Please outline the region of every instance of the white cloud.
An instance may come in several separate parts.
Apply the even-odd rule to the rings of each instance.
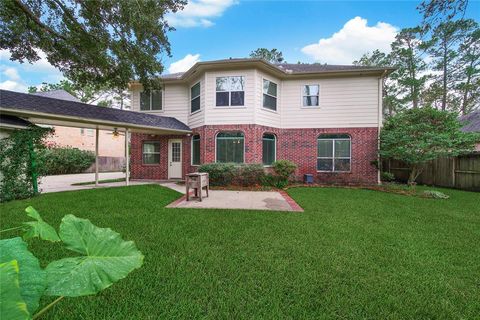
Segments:
[[[2,72],[2,74],[8,78],[8,79],[12,80],[17,81],[20,79],[20,75],[18,73],[17,69],[13,67],[5,67],[5,68]]]
[[[166,19],[171,26],[179,28],[184,27],[184,28],[201,26],[202,27],[210,27],[214,25],[211,19],[222,15],[225,10],[238,2],[235,0],[193,0],[188,2],[184,9],[175,13],[170,13],[166,15]]]
[[[337,32],[330,37],[320,39],[318,43],[311,44],[306,46],[301,49],[303,53],[310,56],[316,61],[324,63],[337,64],[350,64],[355,60],[359,58],[365,53],[378,49],[384,52],[390,52],[390,44],[394,41],[398,28],[388,23],[380,22],[373,26],[367,26],[367,20],[357,16],[349,21]]]
[[[184,72],[186,71],[199,61],[200,61],[200,54],[194,54],[196,55],[188,54],[184,57],[184,58],[170,64],[168,71],[170,73]]]
[[[28,88],[27,87],[26,85],[17,81],[9,80],[5,80],[7,81],[0,82],[0,89],[12,91],[22,92],[26,92]]]

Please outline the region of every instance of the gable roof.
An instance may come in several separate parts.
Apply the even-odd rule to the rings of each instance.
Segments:
[[[0,114],[0,127],[10,129],[25,129],[29,127],[32,123],[21,118],[14,116],[10,115]]]
[[[67,121],[75,122],[73,121],[102,125],[117,126],[120,128],[124,128],[161,130],[177,132],[191,132],[190,128],[185,124],[175,118],[154,115],[146,113],[137,112],[97,106],[79,102],[56,99],[42,96],[21,93],[4,90],[0,90],[0,111],[5,114],[10,114],[21,116],[39,118],[63,119]]]
[[[57,89],[59,90],[53,90],[44,92],[40,92],[30,93],[34,95],[57,99],[69,101],[81,102],[82,101],[68,92],[62,89]]]
[[[467,132],[480,132],[480,109],[469,114],[460,117],[459,119],[462,123],[466,124],[461,128],[462,131]]]

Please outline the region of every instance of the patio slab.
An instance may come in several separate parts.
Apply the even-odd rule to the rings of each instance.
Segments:
[[[238,191],[216,190],[210,190],[210,195],[200,202],[197,198],[191,196],[190,201],[186,201],[186,195],[166,207],[171,208],[191,208],[226,209],[266,210],[279,211],[292,211],[299,212],[304,211],[285,192],[269,191]]]

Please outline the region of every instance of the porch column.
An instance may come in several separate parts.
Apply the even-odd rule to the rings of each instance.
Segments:
[[[125,153],[126,165],[125,176],[126,186],[129,186],[129,163],[130,165],[129,156],[129,130],[130,129],[126,128],[125,133]]]
[[[96,131],[95,144],[95,186],[98,186],[99,184],[99,161],[98,157],[99,151],[99,130],[97,127]]]

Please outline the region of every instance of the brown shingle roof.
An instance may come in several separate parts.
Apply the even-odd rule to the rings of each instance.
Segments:
[[[480,132],[480,109],[469,114],[460,117],[459,119],[462,123],[466,124],[460,129],[465,132]]]

